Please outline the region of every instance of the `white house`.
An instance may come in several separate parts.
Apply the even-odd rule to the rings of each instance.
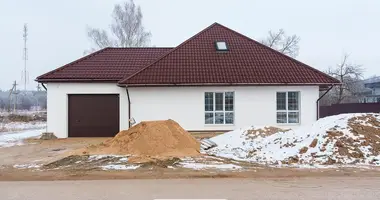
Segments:
[[[314,122],[317,118],[317,102],[319,98],[319,91],[339,83],[339,81],[313,68],[263,45],[241,34],[216,23],[174,48],[106,48],[38,77],[37,81],[47,85],[48,131],[53,132],[60,138],[71,137],[94,137],[113,136],[119,131],[130,127],[130,118],[137,121],[173,119],[189,131],[225,131],[251,125],[297,126]]]

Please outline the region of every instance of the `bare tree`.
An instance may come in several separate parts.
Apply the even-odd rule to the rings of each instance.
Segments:
[[[294,35],[288,36],[283,29],[279,29],[277,32],[269,31],[269,34],[266,39],[262,40],[261,43],[278,51],[289,56],[293,57],[297,57],[299,53],[299,47],[300,37],[296,35]]]
[[[331,93],[334,103],[338,104],[342,103],[345,99],[351,96],[354,96],[359,93],[363,88],[361,82],[361,81],[363,77],[363,72],[364,70],[361,65],[353,64],[349,63],[348,60],[349,56],[348,54],[344,54],[342,62],[339,64],[334,68],[330,67],[327,73],[341,81],[342,85],[335,86]]]
[[[122,4],[116,4],[113,11],[112,16],[113,20],[110,26],[110,31],[111,35],[105,30],[93,28],[88,28],[87,34],[90,39],[94,43],[96,47],[86,52],[92,52],[98,49],[109,47],[141,47],[149,45],[151,36],[151,32],[146,31],[142,23],[143,15],[140,6],[136,6],[133,0],[131,0]]]

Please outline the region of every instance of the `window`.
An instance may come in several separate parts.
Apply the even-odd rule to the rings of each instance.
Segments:
[[[277,112],[276,116],[277,120],[277,123],[281,123],[285,124],[289,123],[290,124],[295,123],[299,123],[300,112],[299,111],[299,92],[277,92],[276,97],[276,104]]]
[[[206,92],[205,95],[205,124],[234,124],[234,92]]]
[[[214,44],[216,44],[216,49],[219,51],[228,51],[228,47],[226,42],[222,41],[218,41]]]

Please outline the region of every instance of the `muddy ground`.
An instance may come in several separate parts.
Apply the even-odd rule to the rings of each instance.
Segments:
[[[378,187],[380,183],[380,178],[325,177],[327,178],[317,177],[319,178],[298,178],[276,179],[206,179],[144,180],[110,180],[104,181],[100,180],[92,181],[47,181],[25,182],[0,182],[0,192],[2,199],[23,200],[66,200],[70,199],[83,200],[127,199],[140,200],[167,199],[214,199],[245,200],[258,199],[262,200],[277,199],[286,199],[290,200],[297,199],[317,200],[334,199],[342,199],[346,200],[351,199],[366,200],[379,199],[380,193]]]
[[[355,168],[333,169],[305,169],[283,168],[275,168],[250,164],[251,163],[238,162],[225,159],[220,162],[227,163],[232,163],[243,167],[243,170],[229,170],[225,171],[216,169],[196,170],[177,167],[175,169],[164,167],[173,163],[149,164],[134,170],[125,170],[121,171],[113,170],[109,170],[105,171],[99,168],[89,165],[80,164],[77,160],[71,161],[71,165],[65,167],[46,166],[46,164],[65,158],[73,151],[88,145],[100,143],[107,138],[71,138],[46,141],[31,139],[27,141],[28,145],[5,148],[0,148],[0,181],[37,180],[73,180],[116,179],[158,179],[199,178],[268,178],[301,177],[337,177],[341,176],[362,177],[380,177],[379,168],[363,169]],[[32,163],[38,165],[45,165],[44,167],[23,169],[15,167],[15,165],[23,165]],[[193,158],[203,163],[212,162],[220,158],[204,157]],[[74,163],[78,165],[72,165]]]

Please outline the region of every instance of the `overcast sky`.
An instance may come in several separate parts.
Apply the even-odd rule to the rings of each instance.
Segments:
[[[300,53],[297,59],[320,70],[324,70],[339,63],[344,52],[350,53],[350,62],[364,65],[365,70],[365,76],[380,75],[380,54],[378,48],[380,44],[379,36],[380,0],[322,0],[316,1],[294,0],[204,0],[135,0],[136,4],[141,6],[144,16],[144,26],[152,32],[152,45],[170,47],[175,46],[213,23],[218,22],[254,39],[259,40],[267,35],[269,29],[275,30],[283,27],[288,34],[296,34],[301,37],[300,48]],[[49,0],[0,0],[0,89],[10,89],[13,80],[21,81],[23,44],[22,31],[24,22],[29,25],[29,38],[28,42],[29,56],[28,64],[29,78],[29,89],[35,88],[37,84],[34,80],[37,76],[79,58],[83,55],[83,51],[91,47],[91,43],[86,36],[86,26],[108,28],[111,21],[111,15],[114,4],[123,2],[119,0],[67,0],[63,1]]]

